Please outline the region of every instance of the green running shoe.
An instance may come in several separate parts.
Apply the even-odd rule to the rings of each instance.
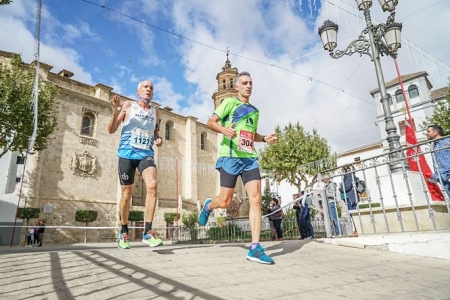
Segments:
[[[130,249],[130,244],[128,238],[128,233],[119,234],[118,244],[118,248],[121,249]]]
[[[149,232],[143,235],[142,243],[143,243],[151,247],[155,247],[163,244],[162,240],[156,237],[155,233],[153,231],[149,231]]]

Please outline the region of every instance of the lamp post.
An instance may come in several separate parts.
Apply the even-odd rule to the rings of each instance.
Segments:
[[[361,33],[358,38],[350,43],[345,50],[334,50],[337,46],[337,41],[338,25],[327,19],[318,31],[323,43],[324,49],[327,50],[332,58],[337,59],[345,55],[351,56],[355,53],[359,53],[360,57],[364,54],[368,55],[374,63],[381,99],[386,127],[387,136],[387,140],[389,144],[390,160],[389,166],[392,172],[398,172],[402,171],[400,146],[400,137],[397,133],[396,126],[393,119],[387,94],[386,87],[380,60],[380,56],[387,55],[395,59],[397,55],[397,51],[401,46],[401,35],[402,23],[395,23],[395,10],[398,0],[378,0],[384,12],[389,10],[390,14],[385,24],[382,23],[377,25],[373,24],[370,15],[370,9],[372,5],[372,0],[356,0],[357,6],[360,11],[363,11],[367,27]]]

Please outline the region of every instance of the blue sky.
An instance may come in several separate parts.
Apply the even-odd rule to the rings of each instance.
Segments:
[[[323,49],[316,30],[328,17],[340,25],[338,48],[342,49],[364,29],[362,15],[356,8],[354,0],[231,0],[227,1],[211,0],[136,0],[132,1],[98,0],[43,0],[41,36],[41,61],[53,65],[53,73],[66,68],[74,73],[74,79],[90,84],[102,83],[113,87],[115,92],[134,98],[138,81],[149,78],[155,82],[155,100],[163,106],[172,107],[176,113],[195,116],[204,123],[213,110],[211,96],[217,85],[215,77],[225,62],[225,52],[229,49],[231,63],[241,71],[248,70],[254,79],[254,91],[251,101],[261,110],[260,132],[272,132],[275,126],[298,121],[308,130],[315,128],[329,141],[334,151],[343,151],[375,142],[380,139],[379,128],[374,125],[376,118],[376,104],[368,92],[377,86],[373,65],[368,57],[355,56],[332,60]],[[450,40],[446,38],[447,19],[450,14],[450,3],[445,0],[402,0],[397,9],[397,20],[403,23],[403,37],[407,39],[399,54],[399,63],[403,74],[426,70],[434,87],[439,88],[448,84],[450,59],[448,55]],[[14,0],[12,5],[0,7],[0,50],[21,53],[24,61],[33,61],[36,7],[35,1]],[[395,73],[392,61],[384,57],[383,64],[386,80],[394,79]],[[388,15],[382,13],[377,1],[373,2],[372,14],[375,19],[384,21]]]

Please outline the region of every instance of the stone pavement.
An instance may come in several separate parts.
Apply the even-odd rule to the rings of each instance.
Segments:
[[[450,260],[432,258],[367,249],[360,249],[349,247],[339,247],[316,240],[308,241],[293,240],[289,241],[264,243],[266,250],[276,261],[276,265],[263,265],[245,260],[248,245],[241,244],[191,245],[167,245],[155,248],[149,248],[137,242],[132,243],[132,249],[123,251],[117,249],[115,244],[83,244],[60,246],[46,246],[37,248],[1,247],[0,252],[0,264],[2,272],[0,280],[0,299],[164,299],[357,299],[450,299]]]
[[[437,231],[429,231],[402,233],[378,234],[363,235],[357,238],[324,239],[324,242],[341,246],[360,248],[377,249],[399,253],[410,254],[443,259],[450,259],[450,231],[447,230]]]

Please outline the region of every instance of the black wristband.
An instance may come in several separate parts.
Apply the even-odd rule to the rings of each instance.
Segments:
[[[262,136],[262,140],[265,144],[266,142],[265,136]]]

